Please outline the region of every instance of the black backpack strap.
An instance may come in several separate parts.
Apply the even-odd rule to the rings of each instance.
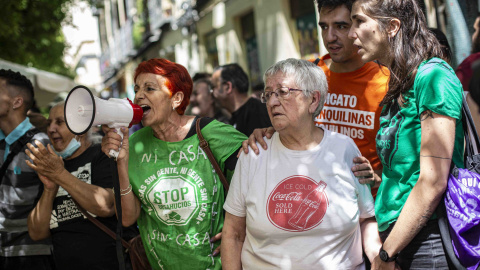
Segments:
[[[27,132],[11,145],[10,152],[7,157],[5,161],[2,165],[0,169],[0,183],[1,183],[6,172],[7,168],[9,165],[13,160],[13,159],[23,148],[35,135],[36,134],[40,132],[38,129],[34,128],[27,131]]]
[[[319,63],[321,59],[319,58],[317,58],[313,63],[316,65],[318,65],[318,63]]]

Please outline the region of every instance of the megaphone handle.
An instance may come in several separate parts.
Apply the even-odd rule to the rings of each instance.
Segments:
[[[109,156],[114,158],[116,160],[119,154],[119,151],[118,151],[111,149],[109,152]],[[123,134],[120,127],[113,127],[115,128],[115,132],[121,136],[122,141],[123,143]]]

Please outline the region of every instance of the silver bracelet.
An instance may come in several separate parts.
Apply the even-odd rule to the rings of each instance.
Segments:
[[[122,192],[128,191],[130,189],[131,192],[132,186],[130,183],[129,186],[125,189],[120,189],[120,194],[122,194]],[[112,189],[113,194],[115,194],[115,190],[113,186]],[[128,194],[127,192],[126,194]]]
[[[129,186],[125,189],[120,189],[120,193],[124,192],[130,189],[131,187],[132,189],[132,185],[130,183]]]
[[[120,195],[120,196],[124,196],[128,194],[132,191],[133,187],[132,189],[131,183],[129,186],[129,190],[127,187],[128,191],[127,192],[122,194],[121,192]]]

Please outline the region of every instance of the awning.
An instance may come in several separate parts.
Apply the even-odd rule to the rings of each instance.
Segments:
[[[21,65],[0,59],[0,69],[10,69],[19,72],[30,80],[34,86],[35,98],[39,107],[45,107],[60,93],[64,92],[68,92],[75,86],[75,82],[71,79],[65,76],[59,75],[54,73],[41,70],[34,68]]]

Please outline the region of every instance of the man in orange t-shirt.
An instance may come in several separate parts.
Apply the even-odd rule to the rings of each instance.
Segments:
[[[388,69],[373,62],[363,63],[357,52],[359,48],[353,45],[353,40],[348,38],[348,33],[352,23],[350,17],[352,1],[317,1],[319,13],[319,25],[322,30],[323,42],[329,53],[314,62],[322,68],[326,75],[329,89],[322,112],[315,120],[317,126],[346,135],[352,138],[363,155],[370,163],[376,175],[373,176],[378,188],[382,167],[376,152],[376,144],[375,139],[379,126],[379,118],[381,111],[380,103],[387,91],[389,73]],[[376,195],[376,189],[372,192]]]
[[[317,126],[346,135],[352,138],[364,157],[368,159],[377,175],[381,175],[382,166],[376,152],[375,143],[375,139],[379,126],[379,118],[381,111],[379,104],[385,95],[387,88],[389,71],[385,68],[381,68],[378,64],[371,62],[365,64],[359,69],[351,72],[337,73],[328,68],[325,60],[331,59],[329,54],[319,59],[318,65],[324,70],[327,77],[329,87],[329,91],[326,98],[324,108],[320,114],[315,120]]]

